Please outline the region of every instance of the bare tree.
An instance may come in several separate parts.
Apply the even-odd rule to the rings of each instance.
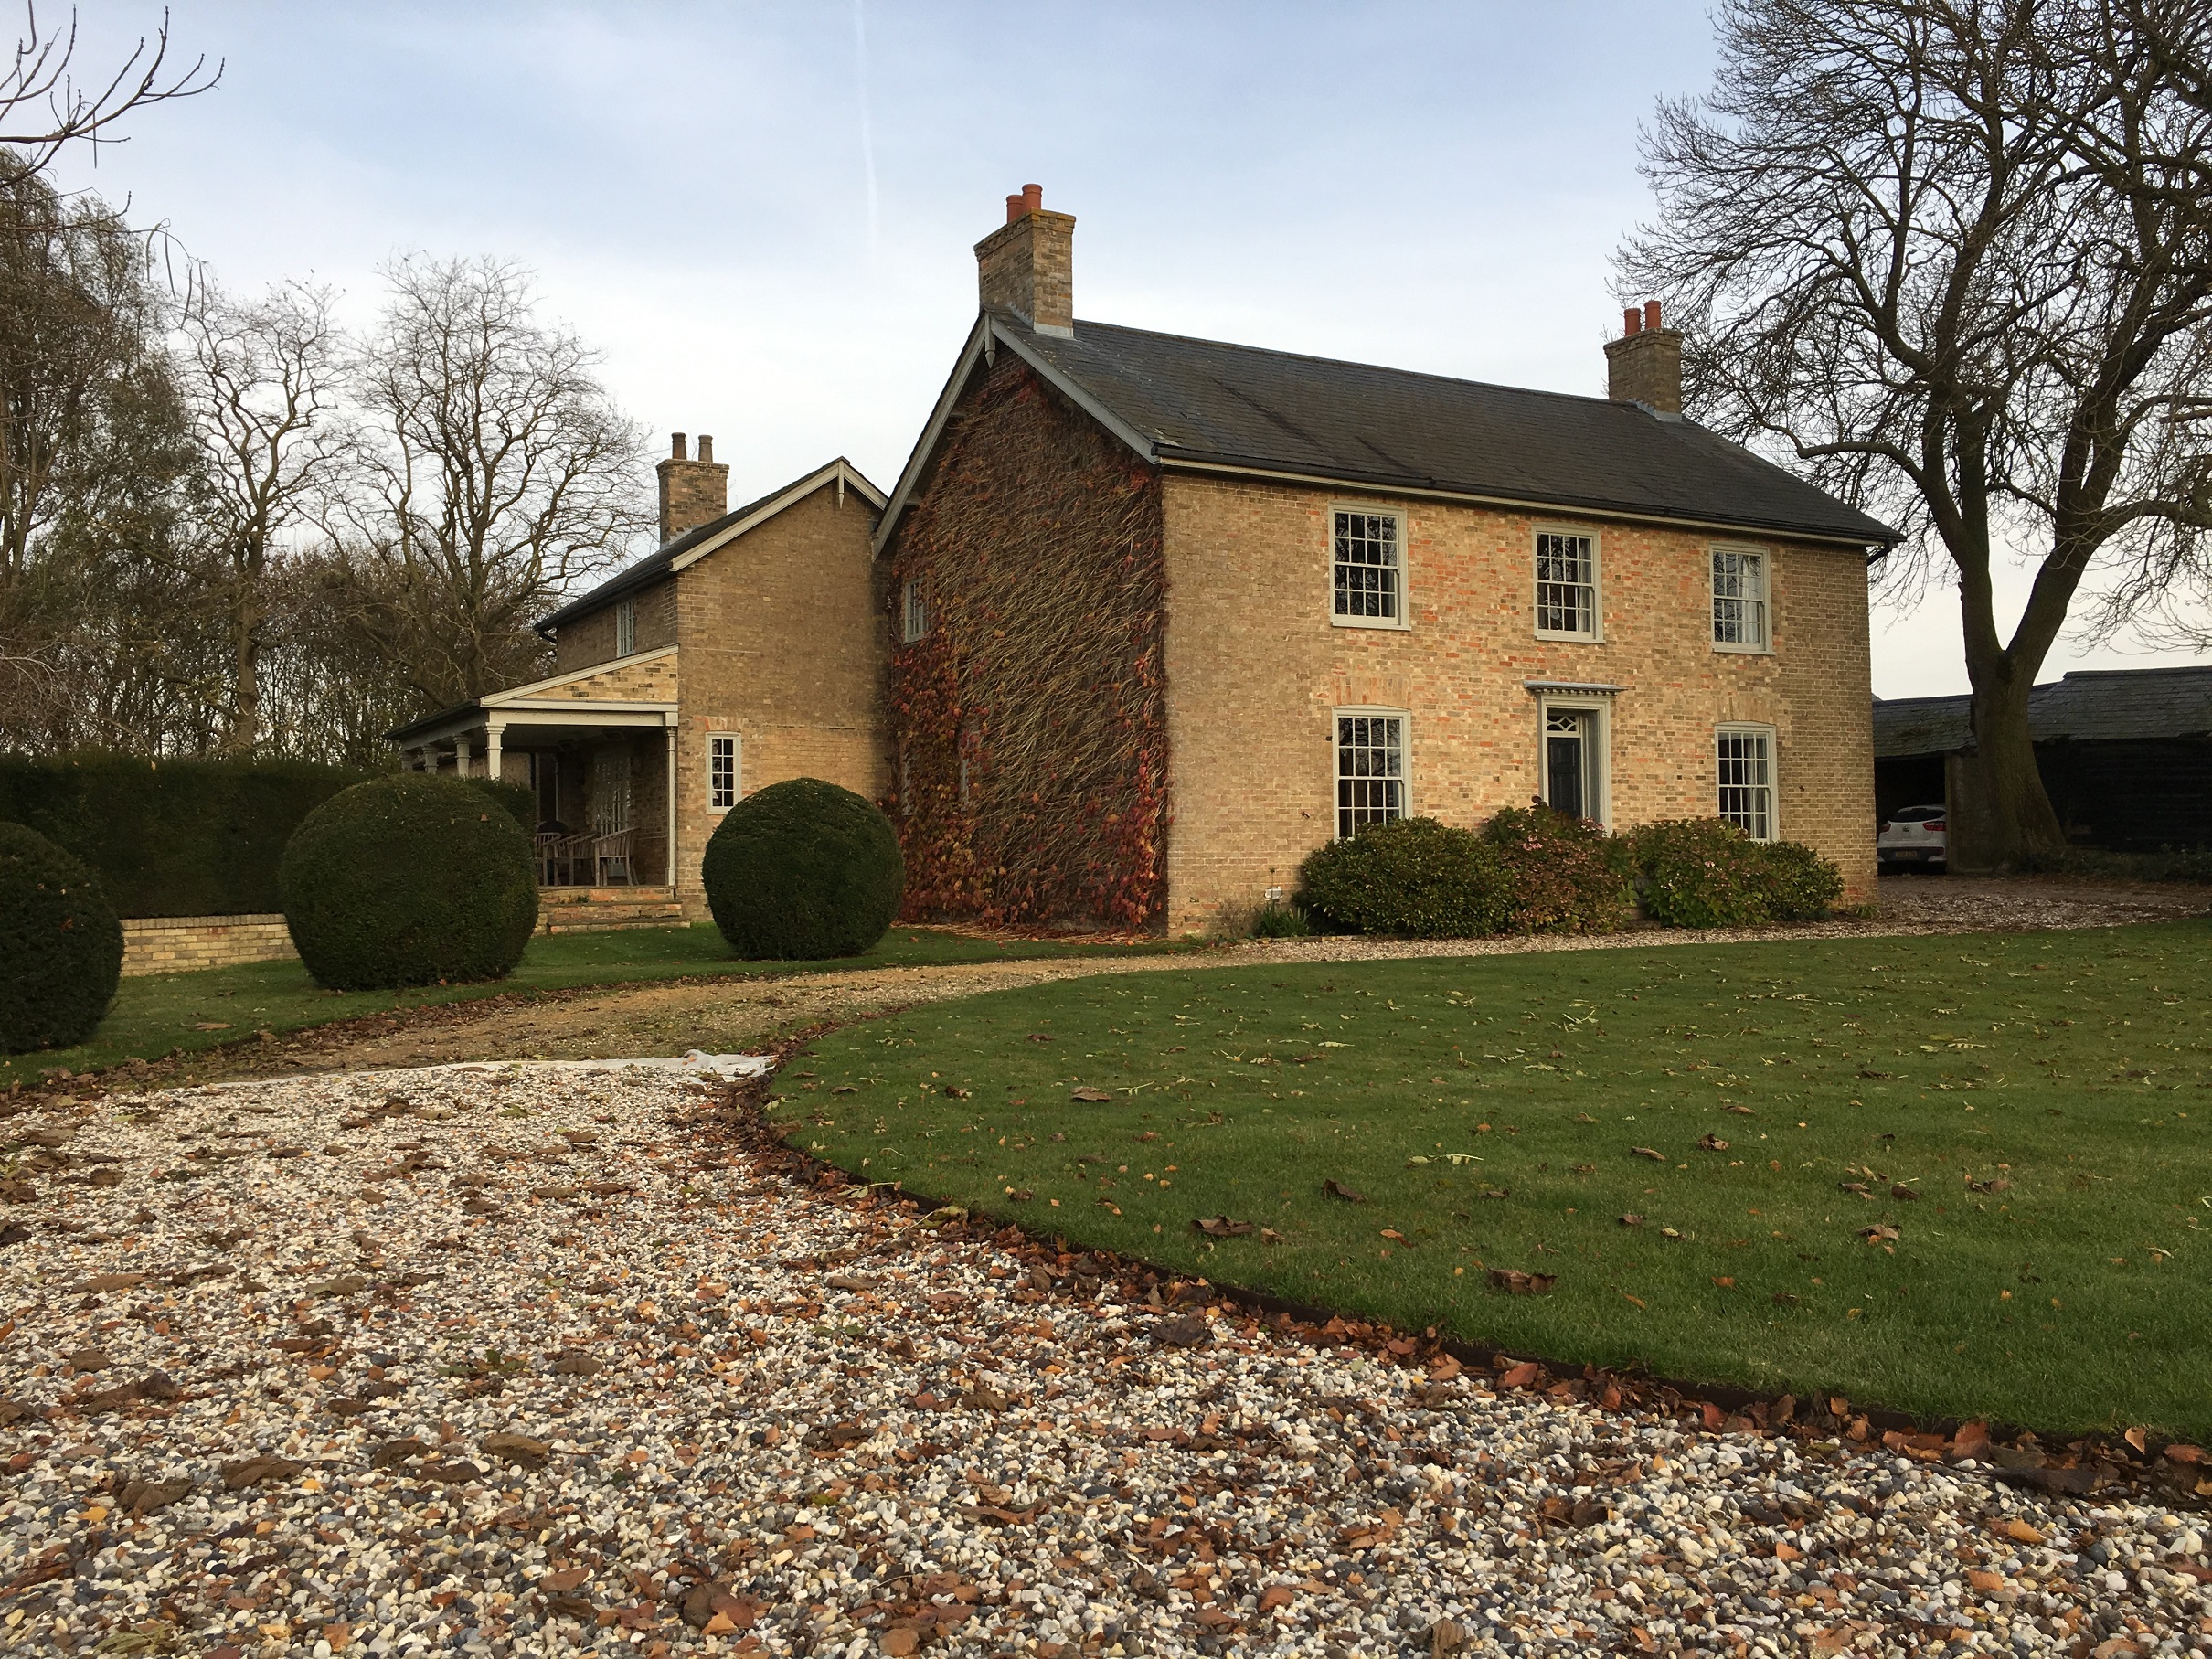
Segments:
[[[223,748],[250,755],[262,737],[261,660],[272,615],[267,587],[270,570],[288,535],[311,523],[339,474],[346,431],[336,403],[345,365],[345,340],[332,318],[330,291],[291,282],[272,288],[258,301],[242,302],[224,293],[200,273],[184,298],[178,320],[187,397],[202,461],[203,583],[207,597],[222,617],[230,657]]]
[[[41,178],[26,175],[0,193],[0,730],[9,743],[44,746],[90,739],[135,745],[151,740],[133,721],[166,694],[140,697],[136,667],[149,661],[145,629],[122,618],[128,598],[145,591],[144,556],[170,548],[181,532],[180,491],[191,466],[173,378],[160,341],[160,300],[148,279],[144,244],[101,202],[63,198]]]
[[[136,110],[210,90],[220,80],[223,65],[208,69],[203,55],[180,73],[168,74],[169,23],[167,12],[151,42],[142,35],[131,55],[106,80],[80,81],[73,70],[78,44],[76,11],[71,8],[67,27],[55,34],[42,33],[35,0],[26,0],[24,27],[5,68],[0,68],[0,192],[42,172],[69,144],[123,142],[107,133],[113,124]]]
[[[472,698],[525,674],[543,658],[529,625],[584,576],[617,562],[648,523],[642,428],[621,414],[595,376],[599,358],[572,334],[537,320],[532,279],[517,267],[492,261],[412,258],[388,270],[392,296],[380,330],[361,356],[356,394],[373,435],[363,495],[349,506],[343,541],[362,574],[362,622],[424,700],[434,707]]]
[[[2212,202],[2205,170],[2212,132],[2203,0],[1722,0],[1717,79],[1703,98],[1663,104],[1643,144],[1660,217],[1628,240],[1617,261],[1625,292],[1665,294],[1689,327],[1689,408],[1719,429],[1809,462],[1822,480],[1909,532],[1917,555],[1946,558],[1959,586],[1973,709],[1967,781],[1990,863],[2012,866],[2064,843],[2028,739],[2027,694],[2090,570],[2102,560],[2140,605],[2198,556],[2212,518]],[[2007,639],[1996,614],[1993,569],[2012,555],[2037,564],[2028,604]]]

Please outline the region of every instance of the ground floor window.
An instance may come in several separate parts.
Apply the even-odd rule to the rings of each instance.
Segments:
[[[1406,718],[1400,714],[1339,713],[1336,718],[1335,759],[1338,837],[1349,837],[1366,824],[1393,822],[1406,815]]]
[[[1718,815],[1758,841],[1774,838],[1771,733],[1762,728],[1720,728],[1717,734]]]
[[[708,764],[709,804],[711,810],[725,811],[736,805],[739,790],[739,739],[734,735],[713,735],[708,738]]]

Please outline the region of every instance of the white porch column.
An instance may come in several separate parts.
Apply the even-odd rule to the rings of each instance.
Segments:
[[[457,736],[454,740],[455,748],[456,775],[462,779],[473,775],[471,770],[473,745],[470,734],[463,733]]]
[[[486,777],[495,782],[502,779],[502,744],[504,722],[489,721],[486,728]]]
[[[679,788],[677,780],[678,728],[672,716],[665,728],[666,754],[666,833],[665,840],[665,877],[673,893],[678,883],[679,856],[678,819]]]

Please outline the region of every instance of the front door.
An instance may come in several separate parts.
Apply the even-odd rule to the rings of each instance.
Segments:
[[[1595,720],[1591,711],[1551,708],[1545,713],[1545,799],[1555,810],[1578,819],[1594,815],[1596,806],[1593,776]]]

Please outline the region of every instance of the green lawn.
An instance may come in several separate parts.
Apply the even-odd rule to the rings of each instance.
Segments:
[[[2068,1430],[2142,1424],[2198,1440],[2212,1434],[2212,1259],[2199,1228],[2212,1232],[2212,925],[2196,921],[2080,932],[1744,944],[1170,973],[1070,981],[927,1007],[835,1033],[784,1074],[773,1109],[797,1143],[867,1177],[1227,1281],[1559,1359],[1647,1366],[1658,1374]],[[1218,1241],[1193,1233],[1193,1218],[1223,1214],[1277,1232]],[[1486,1269],[1558,1275],[1548,1296],[1493,1289]],[[1110,1092],[1106,1104],[1071,1100],[1079,1086]],[[1324,1196],[1333,1179],[1366,1202]]]
[[[0,1058],[0,1089],[58,1067],[80,1074],[125,1060],[207,1048],[264,1029],[281,1034],[369,1013],[526,991],[696,977],[777,975],[797,973],[1114,953],[1164,948],[976,938],[932,929],[895,928],[867,955],[819,962],[750,962],[732,959],[717,928],[699,926],[537,936],[514,975],[503,982],[420,988],[397,993],[337,993],[320,989],[297,961],[256,963],[186,973],[125,978],[111,1012],[90,1042],[76,1048]]]

